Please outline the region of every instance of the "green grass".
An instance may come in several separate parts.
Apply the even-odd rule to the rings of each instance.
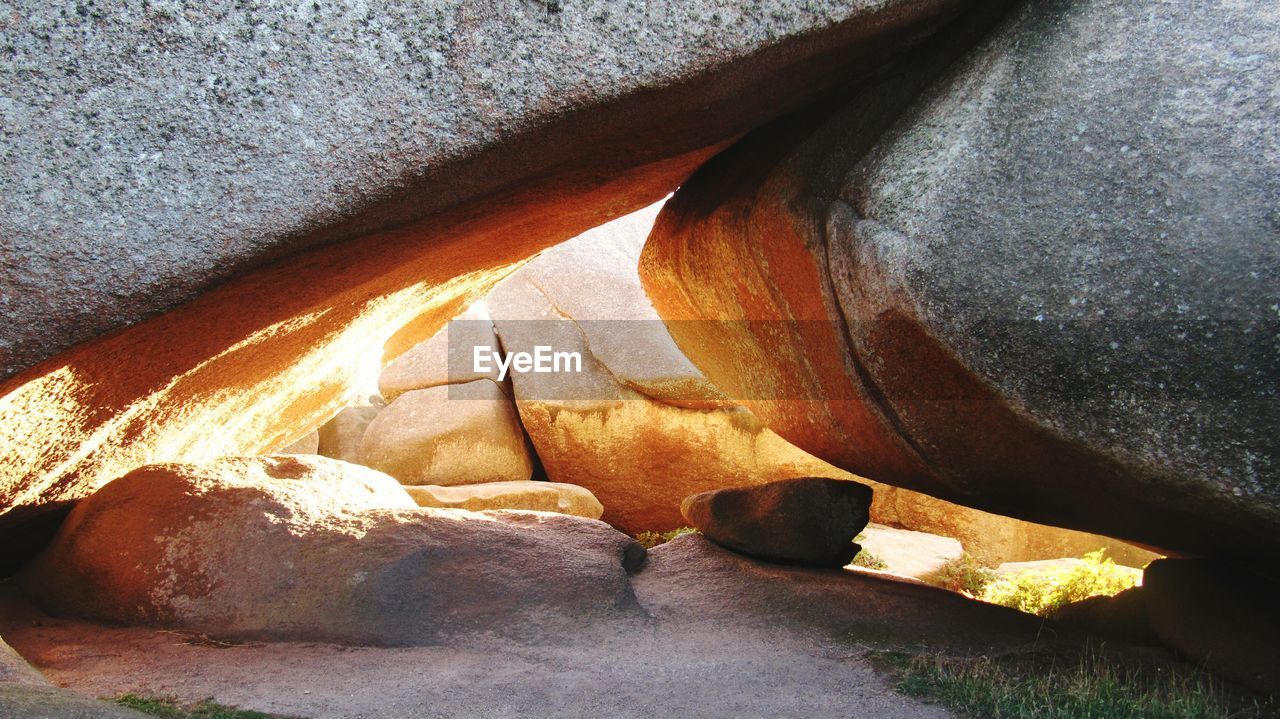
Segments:
[[[889,568],[887,562],[877,555],[864,549],[859,551],[850,564],[854,566],[877,570],[885,570]]]
[[[646,531],[638,533],[635,537],[636,541],[647,549],[651,549],[681,536],[688,534],[695,534],[699,533],[697,529],[690,527],[683,527],[677,529],[665,532],[660,532]]]
[[[996,575],[992,569],[966,553],[947,562],[937,569],[921,577],[920,580],[926,583],[976,598],[980,596],[988,584],[995,580]]]
[[[898,673],[898,690],[907,695],[938,702],[952,710],[980,719],[1252,719],[1273,716],[1278,707],[1274,701],[1233,695],[1227,688],[1204,674],[1167,666],[1125,670],[1096,651],[1085,651],[1077,664],[1065,666],[1020,657],[999,661],[986,657],[959,659],[927,655],[908,660]]]
[[[1101,595],[1112,596],[1135,585],[1141,574],[1128,568],[1117,565],[1100,550],[1084,555],[1082,564],[1067,568],[1051,569],[1022,572],[997,579],[986,584],[976,596],[984,601],[1014,608],[1028,613],[1047,616],[1066,604]]]
[[[114,699],[115,704],[163,719],[298,719],[284,716],[231,708],[206,700],[192,705],[184,706],[171,699],[165,699],[144,697],[133,694],[125,694]]]

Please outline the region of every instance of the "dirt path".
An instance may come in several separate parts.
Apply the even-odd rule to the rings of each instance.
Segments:
[[[888,644],[995,645],[1010,650],[1037,639],[1038,627],[1019,616],[918,586],[850,573],[799,570],[757,563],[728,554],[693,536],[654,551],[649,567],[636,578],[636,594],[656,617],[650,625],[637,628],[584,627],[582,635],[555,646],[525,646],[477,638],[465,646],[376,648],[300,643],[256,643],[220,648],[188,635],[143,628],[120,628],[47,617],[6,590],[0,602],[0,634],[55,683],[89,696],[112,696],[128,692],[193,701],[208,698],[239,707],[319,719],[361,719],[553,717],[814,717],[923,718],[948,716],[944,711],[897,694],[864,657],[868,647]]]

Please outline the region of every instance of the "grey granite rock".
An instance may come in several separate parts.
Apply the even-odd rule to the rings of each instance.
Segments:
[[[783,298],[754,312],[763,317],[817,306],[836,323],[822,341],[741,332],[710,348],[680,345],[700,367],[723,367],[724,352],[751,353],[758,385],[807,402],[743,401],[786,439],[862,476],[1006,515],[1125,538],[1165,549],[1248,558],[1275,568],[1280,544],[1280,479],[1275,438],[1280,431],[1280,204],[1280,10],[1273,3],[1195,4],[1078,0],[1022,3],[955,63],[933,44],[860,87],[843,109],[762,129],[705,166],[668,203],[645,250],[646,286],[663,316],[688,317],[701,307],[731,314],[740,296]],[[745,266],[721,277],[704,261],[735,241]],[[748,383],[707,373],[735,399]],[[741,277],[768,283],[768,291],[740,292]],[[807,360],[843,353],[839,369]],[[803,253],[813,263],[770,261]]]
[[[873,62],[900,40],[917,38],[920,26],[969,3],[964,0],[867,0],[797,4],[784,0],[656,4],[517,0],[362,3],[21,2],[0,17],[0,318],[0,380],[84,339],[168,309],[246,268],[308,246],[417,220],[445,207],[547,176],[574,172],[584,181],[723,141],[845,77],[844,70]]]
[[[1113,489],[1107,501],[1053,506],[1069,524],[1084,521],[1090,513],[1141,514],[1143,505],[1180,504],[1183,512],[1214,514],[1244,535],[1273,533],[1280,522],[1280,487],[1275,438],[1280,432],[1280,294],[1280,54],[1280,7],[1266,2],[1230,4],[1091,2],[1032,3],[915,105],[848,177],[842,194],[851,214],[837,206],[828,219],[834,281],[855,348],[908,433],[947,471],[971,471],[955,457],[954,428],[931,426],[942,413],[915,400],[906,388],[919,377],[891,364],[872,325],[887,311],[917,322],[1019,414],[1075,446],[1105,457],[1125,480],[1080,476],[1076,488]],[[985,490],[1016,494],[1026,478],[997,470]],[[1209,536],[1199,542],[1207,549],[1222,540]]]

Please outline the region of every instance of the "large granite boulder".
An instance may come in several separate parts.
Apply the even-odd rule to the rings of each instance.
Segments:
[[[22,2],[7,14],[0,67],[6,169],[0,183],[0,456],[0,511],[15,505],[51,513],[143,463],[272,452],[353,402],[357,368],[384,363],[429,336],[535,252],[663,197],[732,137],[889,58],[970,4],[969,0],[792,3],[776,0],[749,7],[729,2],[637,8],[588,3],[453,0],[443,3],[390,2],[364,8],[275,2],[229,7],[78,6],[68,2]],[[52,518],[6,513],[0,517],[0,564],[19,560],[12,537]]]
[[[1213,561],[1162,559],[1149,564],[1144,574],[1141,596],[1151,631],[1167,646],[1210,670],[1271,694],[1280,693],[1280,665],[1275,660],[1276,647],[1280,644],[1280,611],[1277,607],[1280,584],[1244,570]]]
[[[627,576],[643,559],[643,548],[601,522],[549,513],[475,512],[419,508],[392,477],[325,457],[228,458],[202,465],[168,464],[145,466],[111,483],[77,506],[51,545],[19,575],[22,588],[51,612],[128,624],[151,624],[204,632],[214,636],[327,641],[364,644],[422,644],[450,636],[485,632],[526,641],[554,640],[588,619],[624,620],[639,616]]]
[[[364,432],[360,446],[360,463],[386,473],[407,485],[447,485],[530,480],[533,465],[515,408],[503,387],[490,380],[482,379],[458,385],[441,385],[427,389],[410,391],[396,398],[372,420]]]
[[[820,109],[755,134],[700,170],[665,207],[641,261],[646,286],[682,349],[715,383],[795,444],[860,475],[996,512],[1179,550],[1251,557],[1274,567],[1280,554],[1280,476],[1274,439],[1280,431],[1275,287],[1280,283],[1280,245],[1275,198],[1280,196],[1280,84],[1280,8],[1266,1],[1218,5],[1087,0],[1026,3],[956,63],[969,41],[958,31],[854,91],[851,103],[833,114]]]
[[[682,516],[712,541],[734,550],[762,558],[820,566],[843,567],[851,561],[861,548],[853,540],[868,523],[872,494],[870,487],[853,481],[808,477],[782,480],[756,486],[713,490],[685,498],[681,504]]]

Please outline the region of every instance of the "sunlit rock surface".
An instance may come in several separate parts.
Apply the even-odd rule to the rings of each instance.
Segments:
[[[184,628],[223,637],[250,637],[369,644],[426,644],[447,636],[483,632],[530,641],[544,641],[571,634],[575,623],[592,619],[622,620],[639,617],[627,574],[643,559],[643,548],[601,522],[558,514],[507,512],[485,513],[419,508],[393,478],[366,468],[320,457],[226,458],[209,464],[147,465],[112,483],[78,505],[46,551],[20,575],[21,586],[51,611],[112,622]]]
[[[482,379],[455,385],[444,385],[403,393],[379,412],[365,430],[360,443],[360,463],[393,476],[405,485],[445,485],[528,480],[532,472],[532,463],[521,426],[507,389],[492,380]]]
[[[516,373],[511,378],[520,417],[549,479],[587,487],[605,505],[604,519],[626,531],[669,530],[683,525],[678,503],[686,496],[710,489],[753,484],[791,477],[821,475],[852,477],[783,441],[716,389],[680,352],[641,289],[636,268],[640,249],[656,212],[656,206],[591,231],[547,251],[512,276],[485,300],[506,351],[531,351],[540,344],[582,355],[582,372]]]
[[[508,481],[454,486],[408,486],[404,488],[419,506],[476,511],[507,509],[553,512],[595,519],[599,519],[603,513],[603,505],[587,490],[580,486],[544,481]]]
[[[700,170],[665,207],[642,259],[645,285],[682,349],[710,379],[794,444],[860,475],[996,512],[1125,538],[1168,549],[1229,555],[1275,565],[1280,552],[1280,484],[1274,439],[1280,431],[1275,298],[1280,259],[1274,200],[1280,193],[1276,130],[1280,123],[1280,11],[1270,2],[1245,2],[1225,8],[1182,3],[1153,5],[1095,0],[1075,3],[1026,3],[957,63],[950,37],[903,62],[887,81],[866,83],[834,116],[816,111],[754,134]],[[799,321],[803,326],[786,333],[776,323],[681,323],[685,319]]]
[[[276,450],[353,402],[358,368],[390,359],[426,338],[535,252],[661,198],[732,137],[882,62],[967,3],[884,1],[797,6],[781,1],[747,9],[732,3],[621,10],[604,4],[380,4],[358,15],[335,6],[248,6],[225,9],[102,8],[87,15],[68,4],[26,3],[4,30],[6,172],[0,175],[0,377],[0,512],[0,564],[11,565],[37,546],[67,504],[140,465],[160,461],[199,461]]]

